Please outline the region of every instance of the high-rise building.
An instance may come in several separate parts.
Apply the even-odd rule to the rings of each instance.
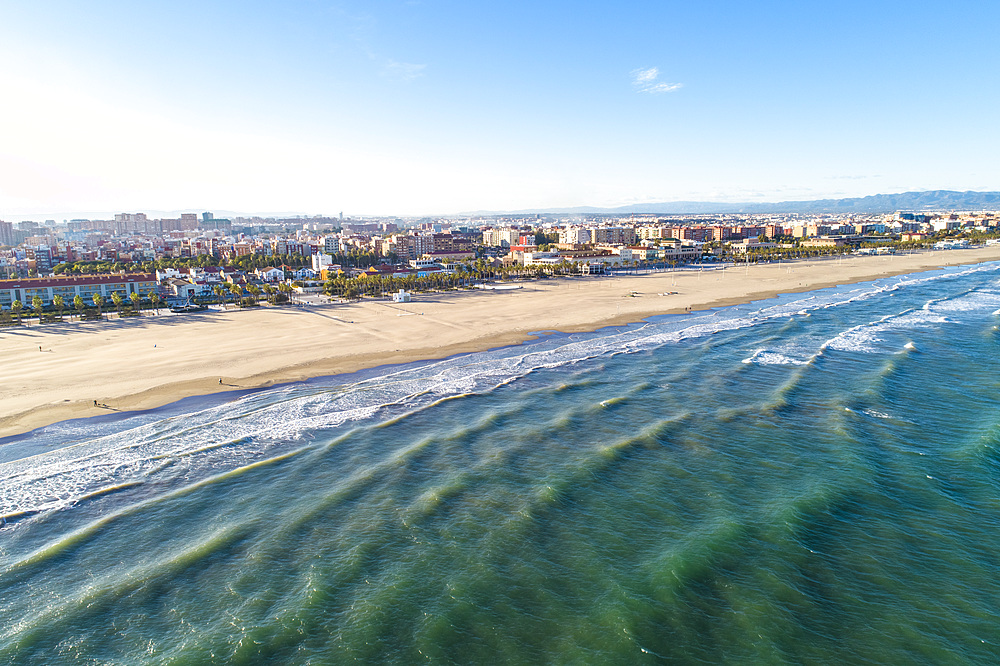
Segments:
[[[38,246],[27,248],[26,252],[28,258],[34,260],[36,265],[36,270],[39,275],[47,275],[51,270],[53,264],[51,248],[44,245],[38,245]]]
[[[0,245],[6,245],[10,246],[14,245],[14,235],[12,223],[7,222],[0,220]]]

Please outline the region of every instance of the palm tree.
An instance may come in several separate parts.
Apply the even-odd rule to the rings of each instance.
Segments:
[[[223,308],[225,311],[226,307],[226,300],[225,296],[226,290],[222,285],[216,285],[213,287],[213,291],[221,301],[224,307]]]
[[[61,322],[63,319],[63,311],[65,303],[63,296],[59,295],[55,295],[53,298],[53,304],[58,310],[59,318]]]
[[[100,319],[102,316],[102,307],[105,303],[105,299],[102,295],[98,294],[93,294],[92,301],[98,310],[98,318]]]
[[[142,298],[140,292],[133,292],[129,295],[129,299],[132,303],[133,307],[137,314],[141,314],[139,310],[141,303]]]
[[[259,295],[261,290],[255,285],[249,285],[247,289],[251,295],[253,299],[253,305],[259,305]]]
[[[158,306],[160,299],[159,294],[154,290],[149,290],[149,297],[151,305],[154,310],[157,315],[158,313]]]
[[[40,324],[42,321],[42,315],[44,307],[44,302],[40,296],[34,296],[32,299],[32,307],[35,311],[38,317]]]
[[[76,295],[73,300],[73,304],[78,313],[78,319],[81,317],[85,306],[82,296]]]
[[[112,291],[111,298],[117,309],[118,315],[120,319],[121,316],[121,309],[124,302],[124,299],[118,291]]]
[[[230,286],[230,290],[234,297],[234,299],[241,308],[242,306],[242,296],[243,290],[240,284],[233,282]]]
[[[353,281],[348,284],[344,291],[343,295],[346,300],[351,301],[356,299],[360,299],[361,293],[359,288]]]
[[[23,303],[19,300],[14,300],[11,305],[11,309],[16,314],[17,318],[18,325],[21,325],[21,313],[23,309]]]
[[[273,304],[274,302],[274,295],[276,291],[274,287],[268,284],[263,285],[263,290],[266,296],[268,303]]]

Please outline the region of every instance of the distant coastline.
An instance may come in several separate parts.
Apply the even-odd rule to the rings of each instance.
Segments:
[[[578,332],[642,320],[653,315],[680,313],[749,302],[783,293],[800,292],[949,266],[1000,260],[1000,244],[983,248],[891,256],[849,257],[755,265],[712,271],[687,270],[621,277],[547,279],[524,283],[526,288],[508,291],[446,292],[415,295],[412,303],[396,304],[382,300],[301,308],[267,308],[165,317],[149,316],[118,321],[8,328],[0,331],[5,340],[0,356],[6,380],[0,391],[0,437],[20,434],[56,422],[106,413],[154,408],[190,396],[267,386],[397,363],[438,358],[520,343],[539,330]]]

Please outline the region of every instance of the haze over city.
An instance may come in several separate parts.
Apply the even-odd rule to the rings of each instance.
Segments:
[[[990,3],[851,2],[828,6],[788,2],[750,3],[507,3],[487,7],[454,2],[325,2],[25,3],[1,1],[0,82],[6,98],[0,109],[0,218],[104,217],[123,210],[200,210],[411,215],[687,200],[770,201],[856,196],[929,189],[998,190],[991,161],[1000,145],[996,124],[998,58],[993,38],[1000,10]]]

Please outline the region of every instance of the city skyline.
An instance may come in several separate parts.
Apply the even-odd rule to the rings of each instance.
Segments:
[[[989,33],[1000,13],[995,7],[952,2],[947,9],[889,2],[816,8],[792,4],[685,6],[544,3],[482,8],[442,2],[362,3],[179,3],[152,9],[111,1],[79,7],[62,1],[39,7],[0,1],[0,54],[8,64],[0,76],[9,101],[0,110],[5,137],[0,153],[0,220],[128,210],[180,210],[275,211],[359,215],[446,215],[478,210],[513,210],[680,201],[789,201],[932,189],[999,190],[989,159],[1000,143],[991,112],[998,101]]]

